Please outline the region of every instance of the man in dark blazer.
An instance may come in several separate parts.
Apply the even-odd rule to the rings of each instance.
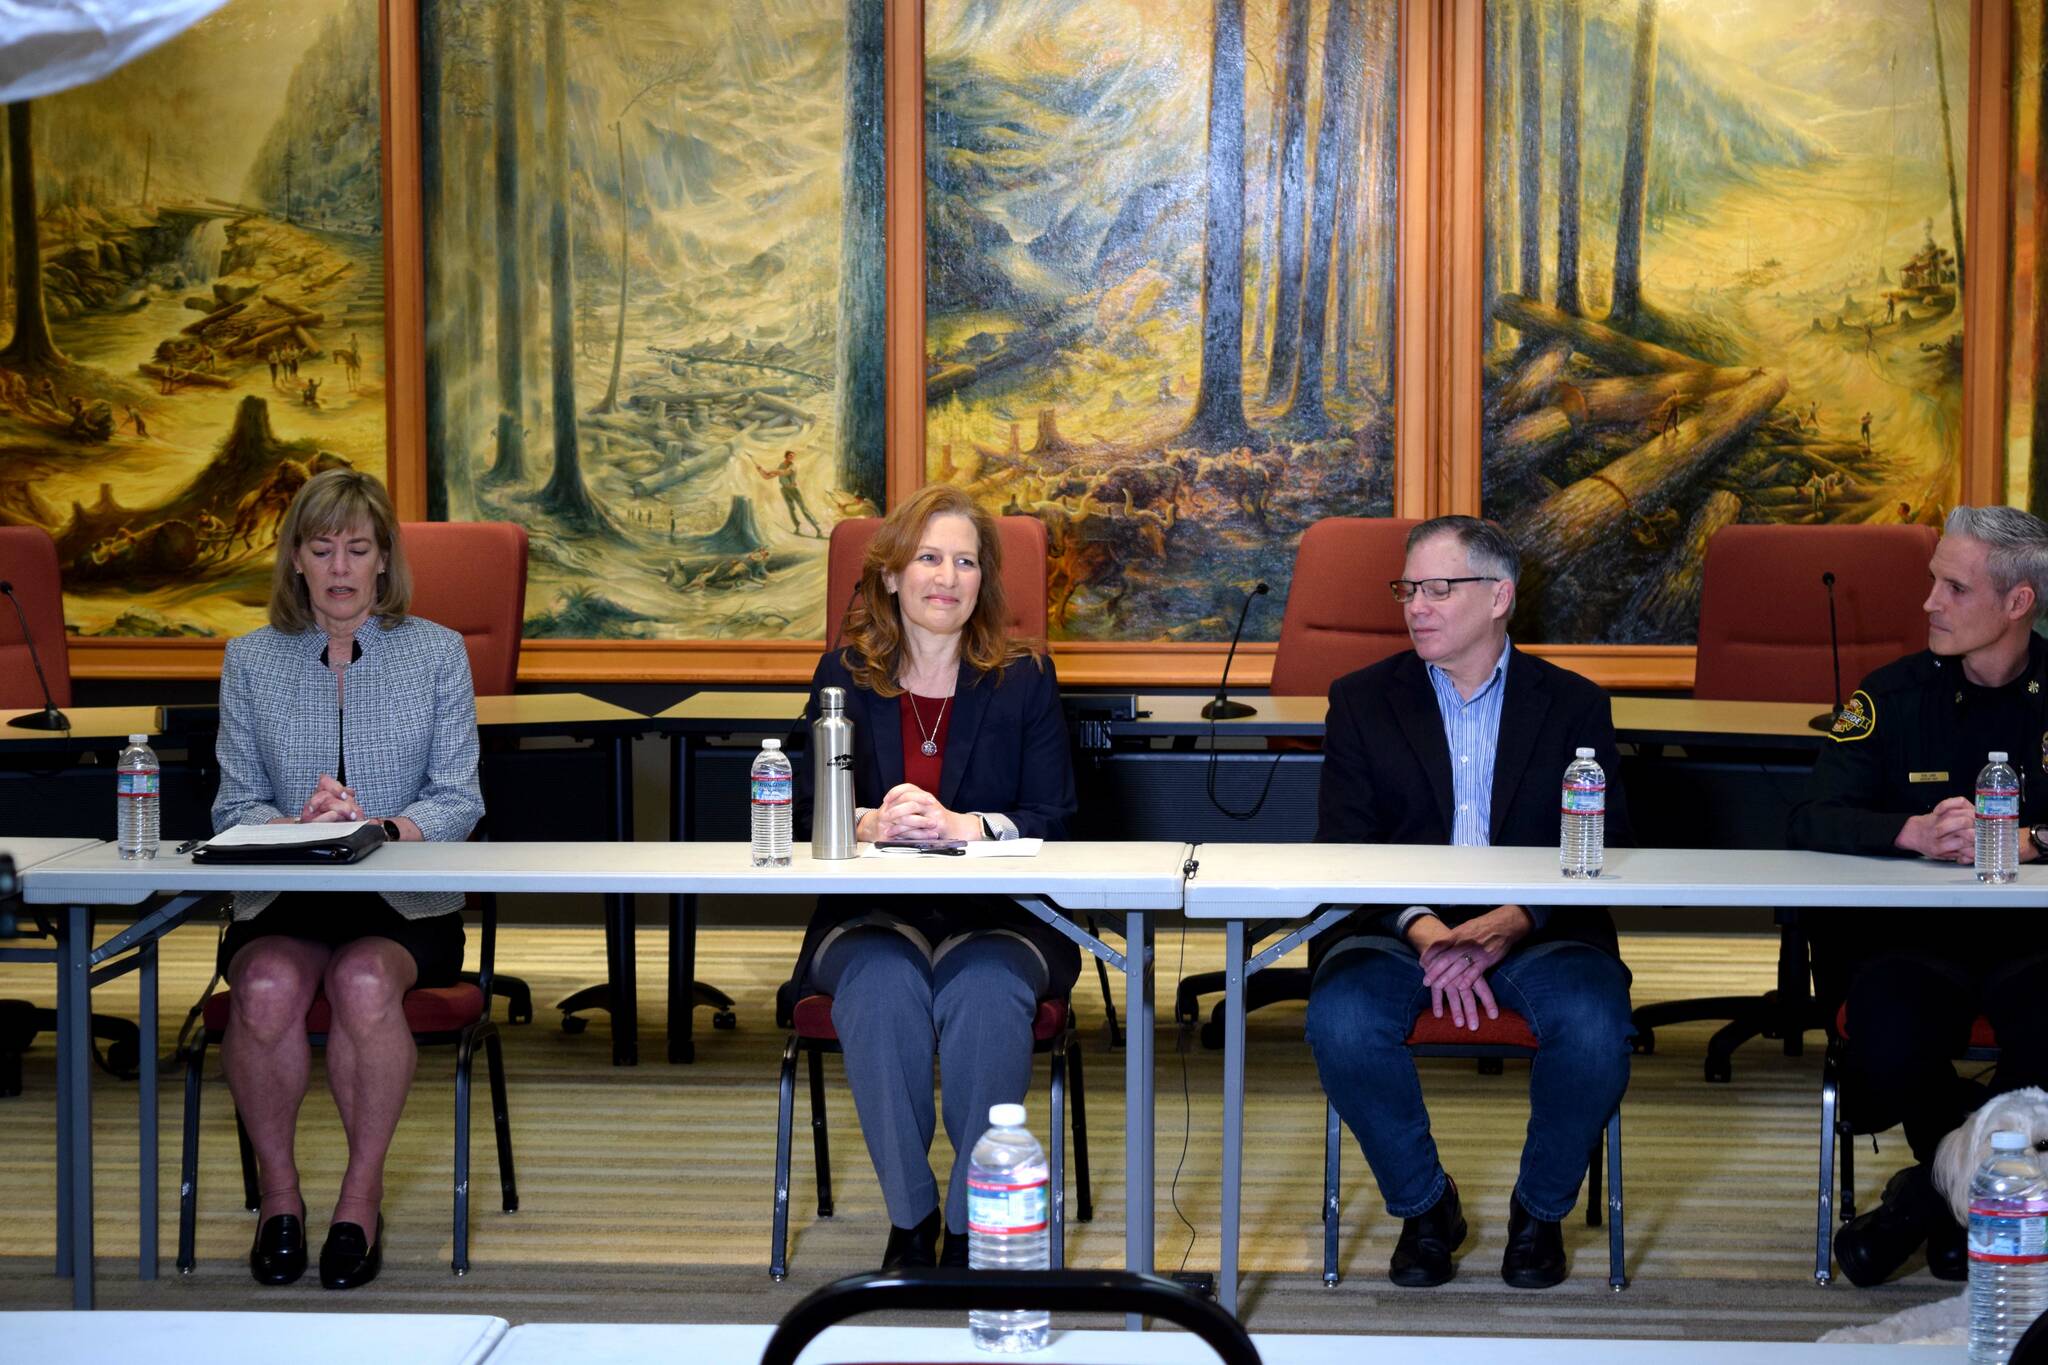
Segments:
[[[1499,906],[1362,908],[1317,954],[1307,1016],[1308,1038],[1326,1094],[1359,1140],[1389,1210],[1405,1221],[1388,1270],[1393,1283],[1418,1288],[1448,1281],[1467,1229],[1455,1184],[1440,1165],[1416,1068],[1404,1041],[1422,1010],[1474,1030],[1504,1007],[1523,1015],[1542,1044],[1531,1069],[1529,1126],[1509,1214],[1502,1277],[1513,1287],[1548,1288],[1567,1276],[1560,1224],[1576,1203],[1590,1152],[1627,1085],[1631,1037],[1629,978],[1604,909]],[[1331,688],[1316,838],[1321,842],[1544,846],[1558,842],[1560,781],[1577,747],[1591,747],[1609,778],[1606,828],[1611,843],[1629,839],[1608,698],[1596,684],[1514,649],[1508,639],[1520,554],[1499,528],[1470,517],[1443,517],[1422,523],[1409,535],[1403,578],[1395,582],[1414,649],[1340,679]]]

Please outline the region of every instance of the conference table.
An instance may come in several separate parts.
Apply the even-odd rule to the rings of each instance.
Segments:
[[[68,1156],[68,1220],[75,1307],[91,1308],[93,1255],[89,996],[96,969],[128,954],[144,954],[211,896],[222,892],[321,891],[770,895],[1003,895],[1124,973],[1132,1031],[1126,1054],[1126,1263],[1147,1272],[1153,1265],[1153,939],[1156,913],[1179,909],[1189,847],[1183,843],[1046,843],[1034,857],[873,855],[841,861],[815,861],[800,849],[787,868],[754,868],[745,843],[393,843],[351,866],[203,865],[169,851],[150,861],[122,861],[111,845],[96,845],[36,864],[22,877],[25,902],[60,907],[68,927],[58,997],[70,1023],[61,1041],[60,1135]],[[153,1111],[142,1142],[140,1219],[145,1279],[154,1274],[156,1151]],[[96,907],[146,905],[140,917],[96,947],[91,940]],[[140,1019],[144,1066],[154,1065],[156,1033],[152,978]],[[1124,949],[1119,953],[1075,919],[1092,913],[1120,926]],[[153,1106],[153,1076],[144,1072],[143,1104]]]
[[[1609,849],[1599,878],[1565,878],[1554,848],[1388,845],[1198,844],[1184,890],[1183,913],[1190,920],[1221,921],[1226,934],[1221,1258],[1217,1300],[1227,1311],[1236,1312],[1244,1130],[1246,983],[1249,977],[1348,917],[1354,907],[1504,904],[1711,908],[1741,906],[2005,909],[2048,907],[2048,867],[2024,866],[2013,883],[1979,884],[1970,867],[1953,864],[1781,850],[1726,850]],[[1260,939],[1279,933],[1269,945],[1250,953],[1253,924]]]

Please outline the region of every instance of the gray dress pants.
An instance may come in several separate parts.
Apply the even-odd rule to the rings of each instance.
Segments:
[[[813,968],[813,980],[833,997],[833,1022],[841,1043],[848,1081],[892,1224],[906,1229],[917,1225],[940,1204],[928,1154],[935,1134],[932,1057],[938,1053],[945,1127],[955,1154],[945,1205],[945,1223],[951,1234],[966,1234],[966,1179],[971,1149],[987,1127],[990,1106],[1024,1100],[1032,1069],[1032,1023],[1048,972],[1035,947],[1010,933],[980,933],[955,941],[931,964],[917,942],[890,927],[867,924],[848,929],[828,945]]]

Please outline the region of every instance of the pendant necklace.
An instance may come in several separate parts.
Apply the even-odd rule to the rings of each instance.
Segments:
[[[933,726],[929,732],[925,730],[915,694],[906,690],[906,695],[909,697],[915,721],[923,738],[919,751],[926,757],[936,756],[938,749],[935,738],[939,726],[943,723],[944,712],[950,698],[943,699]]]

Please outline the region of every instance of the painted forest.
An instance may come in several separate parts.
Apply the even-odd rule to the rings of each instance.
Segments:
[[[730,0],[681,6],[650,0],[428,0],[422,6],[423,181],[428,253],[427,436],[432,517],[521,521],[530,534],[527,636],[641,639],[816,639],[823,633],[826,536],[838,520],[883,506],[883,0]]]
[[[1391,0],[1012,0],[934,0],[926,5],[927,476],[969,488],[990,509],[1044,519],[1050,540],[1050,638],[1123,640],[1227,640],[1249,583],[1263,578],[1277,589],[1274,608],[1253,611],[1245,638],[1273,639],[1299,533],[1322,517],[1391,512],[1395,309],[1398,6]]]
[[[1963,215],[1957,176],[1966,163],[1970,5],[1959,0],[1852,0],[1816,28],[1804,8],[1701,0],[1505,0],[1485,7],[1483,508],[1516,536],[1527,559],[1515,630],[1525,642],[1688,644],[1695,635],[1706,542],[1728,524],[1936,523],[1957,497],[1961,451]]]

